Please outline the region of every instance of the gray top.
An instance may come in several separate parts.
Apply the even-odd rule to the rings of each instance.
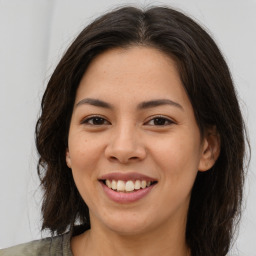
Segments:
[[[70,245],[71,233],[69,232],[62,235],[53,237],[46,238],[18,245],[8,248],[0,250],[0,256],[73,256]]]

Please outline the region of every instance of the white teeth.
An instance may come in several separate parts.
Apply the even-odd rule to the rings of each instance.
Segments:
[[[135,182],[135,186],[134,186],[136,190],[140,189],[141,188],[141,184],[140,180],[136,180]]]
[[[111,187],[114,191],[115,190],[117,189],[117,182],[114,180],[112,180]]]
[[[148,181],[142,180],[143,181],[137,180],[135,182],[131,180],[127,181],[126,182],[122,180],[117,180],[119,181],[114,180],[110,181],[111,180],[106,180],[106,185],[113,190],[116,190],[120,192],[131,192],[135,190],[143,189],[150,186],[153,183],[150,181]]]
[[[117,186],[116,187],[117,191],[125,191],[125,182],[121,180],[118,180],[117,182]]]
[[[141,187],[144,188],[146,188],[146,185],[147,183],[144,179],[141,183]]]
[[[134,190],[134,185],[133,181],[127,181],[125,185],[125,191],[129,192]]]
[[[112,188],[112,185],[110,180],[106,180],[106,185],[110,188]]]

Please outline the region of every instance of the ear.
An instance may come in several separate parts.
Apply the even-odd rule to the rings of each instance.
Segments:
[[[219,156],[220,152],[220,145],[221,147],[220,137],[215,125],[212,127],[207,129],[202,143],[202,153],[201,158],[199,164],[198,170],[203,172],[209,170],[215,163]]]
[[[68,167],[71,168],[71,160],[70,155],[68,147],[66,150],[66,162]]]

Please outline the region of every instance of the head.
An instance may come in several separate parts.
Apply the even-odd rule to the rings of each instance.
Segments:
[[[156,7],[144,11],[130,7],[115,10],[101,17],[84,29],[71,45],[57,66],[49,82],[42,101],[42,113],[38,121],[36,129],[36,142],[40,157],[38,165],[38,170],[44,191],[44,199],[42,208],[43,218],[43,229],[48,228],[53,232],[61,233],[78,221],[83,224],[90,223],[88,207],[78,192],[72,173],[66,163],[70,126],[77,95],[84,76],[93,63],[108,53],[122,50],[128,52],[134,49],[149,49],[167,57],[173,64],[192,110],[200,140],[203,144],[205,137],[216,142],[216,147],[209,148],[208,152],[209,160],[209,167],[198,168],[191,190],[186,222],[186,241],[193,255],[225,255],[228,251],[233,233],[234,224],[239,216],[242,196],[243,176],[244,141],[244,126],[235,91],[227,65],[217,46],[211,38],[201,27],[188,17],[181,13],[168,8]]]

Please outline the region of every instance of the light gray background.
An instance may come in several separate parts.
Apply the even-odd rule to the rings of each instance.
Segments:
[[[255,201],[256,191],[255,151],[256,147],[256,105],[255,101],[256,91],[256,49],[256,0],[217,0],[213,1],[207,0],[126,1],[108,0],[69,0],[0,0],[0,247],[5,247],[35,239],[41,238],[40,227],[40,211],[41,195],[36,170],[37,155],[34,144],[34,127],[40,108],[40,101],[47,82],[56,64],[69,44],[82,28],[92,20],[106,11],[122,4],[136,3],[137,6],[146,6],[152,4],[166,4],[182,10],[194,18],[207,29],[215,39],[224,54],[229,65],[240,97],[241,106],[244,113],[250,136],[252,149],[252,158],[246,181],[246,199],[244,212],[237,240],[234,245],[232,255],[256,256],[255,244],[256,240],[256,205]]]

